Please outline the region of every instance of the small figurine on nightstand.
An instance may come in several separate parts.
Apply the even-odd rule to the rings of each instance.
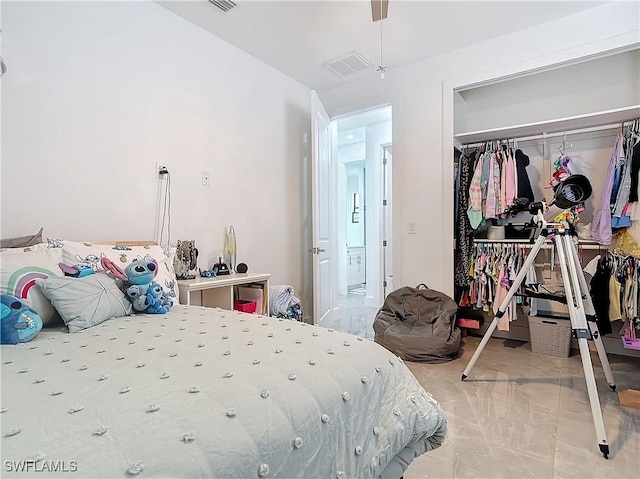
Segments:
[[[181,280],[195,279],[196,275],[192,271],[196,269],[197,265],[198,250],[195,246],[195,240],[182,241],[178,240],[174,263],[174,267],[176,275],[176,279]]]
[[[205,270],[199,269],[199,271],[200,277],[207,278],[215,278],[218,272],[217,266],[214,266],[213,268],[209,270]]]

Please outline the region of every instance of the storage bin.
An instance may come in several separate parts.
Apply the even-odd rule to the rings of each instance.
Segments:
[[[255,301],[236,300],[235,302],[234,300],[234,309],[240,311],[248,313],[254,313],[256,310],[257,306],[257,302]]]
[[[571,323],[569,319],[562,319],[531,316],[528,319],[532,353],[536,353],[562,357],[569,357],[571,341]]]
[[[505,238],[505,227],[503,226],[488,226],[487,238],[491,240],[504,240]]]

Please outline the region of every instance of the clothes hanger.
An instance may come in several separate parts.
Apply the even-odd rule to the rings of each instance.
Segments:
[[[640,119],[637,119],[632,121],[628,130],[633,142],[632,148],[636,146],[640,140]]]
[[[567,150],[571,149],[573,147],[572,143],[567,141],[566,138],[566,132],[563,132],[563,139],[561,144],[555,148],[559,150],[561,156],[565,156]]]

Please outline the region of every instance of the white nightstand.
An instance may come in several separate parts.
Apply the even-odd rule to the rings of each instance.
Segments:
[[[196,301],[199,296],[201,306],[209,307],[219,307],[224,309],[233,310],[235,295],[235,290],[237,286],[244,286],[252,284],[260,285],[263,291],[263,301],[262,310],[265,315],[269,315],[269,279],[272,274],[264,273],[237,273],[228,275],[218,276],[214,278],[208,278],[198,277],[192,280],[177,280],[179,291],[179,300],[180,304],[189,305]]]

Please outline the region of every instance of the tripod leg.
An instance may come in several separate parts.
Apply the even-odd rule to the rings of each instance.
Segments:
[[[530,267],[533,265],[538,253],[546,241],[546,236],[540,235],[537,239],[532,249],[527,257],[501,305],[499,307],[494,319],[485,333],[479,345],[475,351],[470,361],[464,371],[461,377],[463,381],[466,379],[489,339],[495,330],[500,319],[504,314],[510,302],[514,295],[520,287]]]
[[[608,459],[609,449],[606,437],[604,425],[590,353],[587,341],[591,336],[587,323],[582,298],[580,294],[579,281],[574,260],[567,257],[575,247],[570,238],[562,232],[555,237],[555,242],[561,266],[562,275],[573,333],[577,339],[580,351],[590,404],[599,448],[604,457]]]
[[[616,390],[616,385],[598,328],[595,318],[595,310],[584,275],[581,271],[581,265],[575,245],[571,242],[572,246],[570,249],[573,257],[573,261],[576,266],[576,270],[581,272],[577,274],[582,295],[585,299],[585,312],[587,316],[589,328],[594,339],[594,341],[601,365],[603,369],[609,387],[614,391]],[[593,318],[593,320],[588,319]]]

